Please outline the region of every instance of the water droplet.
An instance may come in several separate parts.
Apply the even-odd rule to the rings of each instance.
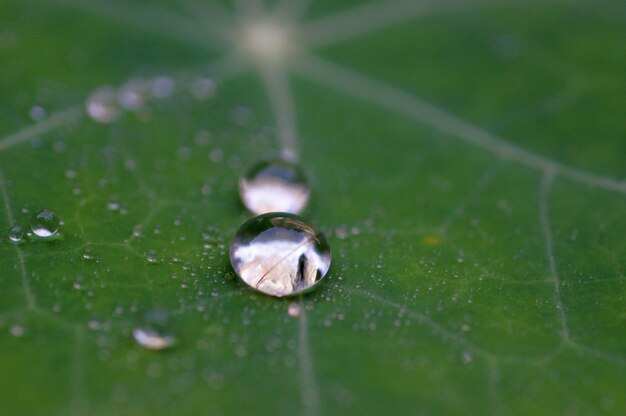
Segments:
[[[241,198],[245,206],[255,214],[261,214],[269,212],[277,212],[300,213],[307,205],[310,192],[303,175],[295,165],[284,161],[270,161],[257,164],[240,180],[239,189]]]
[[[135,79],[130,81],[120,88],[118,95],[118,100],[121,107],[128,111],[132,112],[141,110],[150,96],[150,87],[148,83],[141,79]]]
[[[191,90],[194,97],[199,101],[204,101],[209,99],[213,97],[215,93],[216,87],[216,83],[214,80],[207,78],[197,78],[193,83]]]
[[[21,242],[24,236],[24,232],[21,226],[17,225],[12,227],[11,227],[9,231],[9,237],[10,241],[15,242]]]
[[[51,210],[44,209],[34,214],[31,219],[31,224],[30,224],[32,232],[39,237],[46,238],[53,236],[58,232],[60,224],[58,217]]]
[[[156,77],[152,82],[151,92],[154,97],[159,99],[166,98],[172,95],[175,90],[176,85],[174,80],[172,78],[164,76]]]
[[[25,330],[24,327],[18,324],[15,324],[10,327],[10,333],[15,337],[21,337],[25,334]]]
[[[301,307],[299,303],[298,303],[293,302],[288,305],[288,315],[291,317],[295,318],[300,316],[301,311]]]
[[[265,294],[279,297],[293,295],[310,289],[325,276],[330,266],[331,259],[330,250],[324,235],[318,232],[296,215],[285,213],[268,213],[251,219],[242,225],[231,242],[230,251],[230,261],[237,275],[248,285]]]
[[[105,86],[98,89],[87,99],[86,108],[88,114],[94,121],[107,124],[112,123],[118,120],[121,114],[121,111],[118,106],[117,101],[117,94],[115,89],[109,86]]]
[[[145,255],[146,259],[149,263],[156,263],[157,261],[157,254],[155,250],[153,249],[151,249],[147,251]]]
[[[40,106],[35,106],[30,109],[29,114],[31,118],[35,121],[41,121],[45,118],[46,114],[46,112],[44,108]]]
[[[176,339],[169,329],[169,318],[166,312],[159,310],[153,310],[146,313],[141,324],[133,330],[133,336],[136,342],[143,347],[152,350],[162,350],[170,347],[176,344]]]

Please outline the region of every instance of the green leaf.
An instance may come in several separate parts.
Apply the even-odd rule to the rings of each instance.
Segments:
[[[273,2],[261,18],[259,2],[214,3],[201,1],[25,0],[0,5],[0,231],[0,324],[0,413],[8,415],[307,414],[626,414],[626,203],[625,78],[624,5],[617,1],[361,1],[295,0]],[[334,255],[329,276],[311,293],[297,299],[275,299],[252,292],[234,278],[227,257],[230,238],[249,215],[237,200],[238,177],[256,161],[296,151],[312,186],[312,202],[304,216],[326,233]],[[101,124],[87,115],[84,103],[93,92],[108,84],[117,90],[140,78],[151,84],[160,77],[162,98],[150,96],[139,111],[123,111],[113,124]],[[159,353],[140,347],[131,336],[145,313],[155,309],[167,312],[178,344]],[[63,222],[57,239],[10,242],[7,230],[17,224],[27,229],[31,214],[43,208],[53,210]],[[287,311],[291,302],[301,303],[301,315],[292,318]],[[145,259],[154,250],[157,262]]]

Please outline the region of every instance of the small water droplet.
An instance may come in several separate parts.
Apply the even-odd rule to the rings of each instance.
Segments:
[[[208,78],[197,78],[193,83],[191,87],[191,91],[193,96],[199,101],[203,101],[207,100],[211,98],[215,95],[216,86],[216,82],[212,79]]]
[[[89,261],[94,260],[94,256],[91,250],[89,249],[85,249],[83,252],[82,257],[84,260]]]
[[[146,260],[150,263],[156,263],[157,261],[157,254],[155,250],[153,249],[151,249],[147,251],[145,255]]]
[[[10,333],[15,337],[21,337],[25,334],[25,330],[23,326],[18,324],[15,324],[10,327]]]
[[[97,122],[107,124],[117,121],[121,115],[121,111],[117,103],[117,94],[115,89],[108,86],[97,89],[87,100],[86,107],[87,112],[92,119]]]
[[[44,108],[40,106],[34,106],[30,109],[29,113],[30,117],[35,121],[42,121],[46,116],[46,112]]]
[[[246,207],[256,215],[271,212],[286,212],[296,214],[300,213],[306,206],[309,200],[310,192],[303,175],[295,165],[284,161],[272,161],[258,163],[241,179],[239,185],[240,197]]]
[[[242,225],[231,242],[230,251],[230,261],[236,273],[246,284],[263,293],[279,297],[297,294],[313,287],[325,276],[330,266],[331,259],[330,250],[324,235],[314,229],[298,216],[286,213],[268,213],[251,219]]]
[[[16,226],[11,227],[9,231],[9,237],[10,241],[15,242],[21,242],[24,236],[24,231],[22,227],[18,225],[14,225]]]
[[[295,318],[300,316],[301,310],[301,305],[298,303],[293,302],[288,305],[288,315],[291,317]]]
[[[154,97],[159,99],[166,98],[170,96],[174,93],[176,86],[175,82],[172,78],[164,76],[159,76],[152,81],[151,92]]]
[[[58,217],[50,210],[45,209],[36,213],[32,216],[30,225],[33,233],[39,237],[46,238],[53,236],[58,232],[60,224]]]
[[[150,86],[145,80],[139,79],[135,79],[130,81],[121,87],[118,93],[118,101],[121,107],[128,111],[134,112],[143,109],[145,102],[150,98]]]
[[[159,310],[153,310],[146,313],[140,325],[133,330],[133,336],[136,342],[143,347],[152,350],[162,350],[171,347],[176,344],[176,339],[169,327],[169,317],[166,312]]]

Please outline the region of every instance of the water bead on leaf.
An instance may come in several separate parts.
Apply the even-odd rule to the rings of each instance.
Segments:
[[[273,296],[281,297],[301,293],[315,286],[326,274],[330,266],[331,258],[330,249],[324,235],[313,228],[298,216],[287,213],[269,213],[252,218],[242,225],[231,242],[230,253],[230,261],[236,273],[246,284],[263,293]]]
[[[24,236],[24,232],[21,226],[17,225],[15,225],[9,229],[9,240],[13,242],[21,242]]]
[[[286,212],[296,214],[300,213],[306,206],[309,200],[310,192],[303,175],[297,166],[288,162],[280,160],[276,161],[262,162],[254,166],[240,181],[239,188],[241,200],[250,211],[257,215],[270,212]]]
[[[30,225],[33,233],[37,236],[43,238],[48,238],[54,236],[59,231],[60,222],[56,214],[49,210],[45,209],[36,213],[32,216]]]

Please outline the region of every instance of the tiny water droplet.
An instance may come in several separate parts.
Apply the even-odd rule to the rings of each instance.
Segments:
[[[21,337],[25,334],[25,330],[24,327],[18,324],[15,324],[10,327],[10,333],[15,337]]]
[[[118,100],[121,107],[128,111],[134,112],[142,109],[150,96],[150,87],[148,83],[141,79],[135,79],[130,81],[121,87],[118,93]]]
[[[263,293],[279,297],[292,295],[306,291],[318,283],[326,274],[330,266],[331,258],[329,246],[323,234],[317,231],[296,215],[285,213],[269,213],[252,218],[242,225],[231,242],[230,251],[230,261],[236,273],[246,284]]]
[[[301,311],[301,307],[299,303],[298,303],[293,302],[288,305],[288,315],[291,317],[295,318],[300,316]]]
[[[169,327],[169,317],[166,312],[159,310],[153,310],[146,313],[140,325],[133,330],[133,336],[136,342],[141,346],[147,349],[154,350],[162,350],[171,347],[176,344],[176,339]]]
[[[24,236],[24,231],[21,226],[17,225],[12,227],[11,227],[9,231],[9,237],[10,241],[15,242],[21,242]]]
[[[85,249],[83,252],[82,257],[84,260],[89,261],[94,260],[94,256],[91,250],[89,249]]]
[[[198,78],[192,83],[191,90],[192,94],[196,100],[200,101],[204,101],[209,99],[213,97],[215,93],[216,87],[216,83],[213,79],[207,78]]]
[[[286,212],[296,214],[300,213],[308,203],[310,192],[303,175],[295,165],[285,161],[270,161],[257,164],[240,180],[239,189],[241,200],[248,209],[257,215],[269,212]]]
[[[151,92],[154,97],[159,99],[166,98],[172,95],[175,90],[176,86],[175,82],[172,78],[164,76],[159,76],[152,81]]]
[[[145,255],[146,260],[150,263],[154,263],[157,262],[157,254],[155,250],[153,249],[151,249],[147,251]]]
[[[87,100],[86,107],[87,112],[92,119],[97,122],[107,124],[117,121],[121,115],[121,111],[117,103],[117,94],[115,89],[108,86],[97,89]]]
[[[60,222],[57,216],[52,211],[45,209],[36,213],[32,216],[30,225],[32,232],[39,237],[43,238],[47,238],[55,235],[59,231]]]
[[[233,124],[240,126],[247,125],[251,121],[253,114],[251,109],[247,107],[243,106],[239,106],[232,109],[230,113],[230,119]]]

